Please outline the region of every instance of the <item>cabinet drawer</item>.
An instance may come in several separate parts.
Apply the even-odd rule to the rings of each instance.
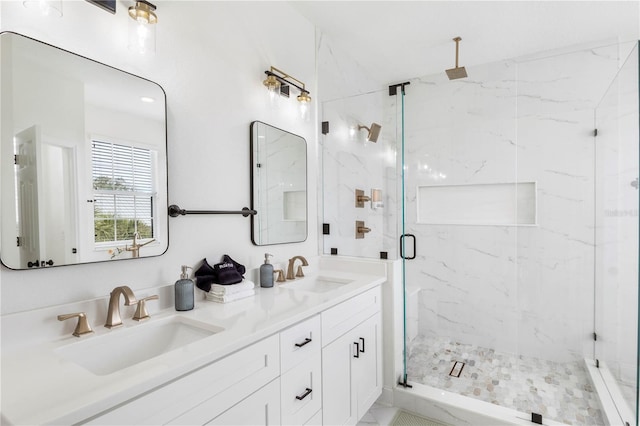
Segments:
[[[319,351],[318,354],[300,364],[281,376],[281,413],[283,425],[301,425],[309,421],[322,406],[321,355]]]
[[[277,425],[281,423],[280,418],[280,380],[276,379],[256,392],[229,409],[211,421],[208,425],[218,425],[222,426],[231,425],[247,425],[260,426]]]
[[[325,346],[377,312],[381,310],[381,288],[378,286],[363,293],[337,305],[321,313],[322,333],[322,346]]]
[[[138,425],[153,424],[204,424],[244,398],[271,381],[279,375],[279,336],[274,335],[193,372],[173,382],[135,399],[104,414],[90,420],[89,424],[134,424]]]
[[[321,333],[320,316],[316,315],[285,330],[280,333],[281,374],[285,372],[299,364],[305,360],[311,358],[316,354],[320,354],[321,346]]]
[[[319,410],[310,420],[305,423],[304,422],[304,426],[322,426],[323,422],[322,421],[322,410]]]

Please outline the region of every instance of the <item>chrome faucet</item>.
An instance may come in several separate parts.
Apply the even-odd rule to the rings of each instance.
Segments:
[[[128,286],[120,286],[115,288],[110,294],[110,298],[105,327],[110,328],[121,326],[122,322],[120,314],[119,305],[120,295],[123,295],[125,299],[125,306],[130,306],[137,303],[137,301],[133,292]]]
[[[289,259],[287,271],[286,279],[291,280],[295,279],[295,277],[299,277],[304,277],[304,272],[303,274],[302,266],[308,266],[308,263],[305,257],[301,256],[294,256],[293,258]],[[295,263],[298,259],[302,261],[302,265],[298,266],[297,272],[294,277],[293,271]]]

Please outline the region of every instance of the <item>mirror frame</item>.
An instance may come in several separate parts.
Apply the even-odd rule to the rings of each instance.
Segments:
[[[250,138],[250,195],[251,201],[250,208],[258,212],[251,217],[251,240],[254,245],[259,246],[276,245],[305,242],[307,240],[309,232],[309,219],[308,196],[308,145],[306,139],[301,136],[276,127],[261,121],[256,120],[251,122],[249,128]],[[305,175],[304,179],[305,191],[305,234],[303,239],[270,243],[260,243],[256,242],[257,227],[261,211],[257,208],[255,199],[256,189],[254,184],[255,176],[255,165],[254,144],[258,143],[254,139],[254,126],[260,124],[264,125],[301,139],[304,144]]]
[[[157,162],[158,167],[164,168],[164,179],[158,179],[157,183],[159,192],[163,190],[166,195],[164,204],[156,206],[156,212],[158,216],[153,220],[157,223],[163,223],[165,231],[163,237],[166,241],[162,252],[138,257],[116,258],[100,260],[95,260],[73,263],[56,264],[44,267],[28,268],[16,268],[15,265],[11,266],[7,265],[2,254],[3,251],[0,243],[0,263],[8,269],[21,271],[45,269],[56,267],[80,265],[99,263],[109,263],[115,261],[135,260],[162,256],[168,251],[170,242],[168,206],[169,193],[168,186],[168,137],[167,114],[167,97],[164,88],[159,84],[148,79],[101,62],[42,41],[13,31],[0,31],[0,36],[7,34],[11,34],[48,47],[69,55],[89,61],[92,63],[123,74],[128,77],[132,77],[146,83],[149,83],[161,90],[163,99],[161,105],[163,109],[163,131],[164,143],[157,146],[164,148],[164,160]],[[0,211],[0,230],[2,226],[2,216]],[[2,152],[1,148],[2,144],[0,142],[0,152]]]

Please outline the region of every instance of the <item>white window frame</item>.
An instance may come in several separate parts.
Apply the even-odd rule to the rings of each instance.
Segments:
[[[97,135],[91,135],[89,155],[90,161],[89,182],[91,194],[94,199],[96,195],[101,194],[142,195],[151,197],[151,211],[152,229],[153,235],[149,238],[140,239],[140,243],[153,239],[157,240],[150,245],[159,245],[158,239],[159,235],[158,212],[158,194],[157,189],[158,181],[157,177],[158,169],[158,153],[156,148],[145,144]],[[151,158],[151,188],[150,192],[144,191],[97,190],[93,188],[93,173],[94,169],[93,156],[94,144],[95,142],[112,145],[117,145],[149,151]],[[96,223],[95,210],[94,205],[94,211],[91,215],[92,230],[91,239],[95,251],[100,251],[109,250],[118,247],[124,247],[132,243],[132,239],[125,240],[95,241],[95,227]],[[148,218],[144,216],[143,220]]]

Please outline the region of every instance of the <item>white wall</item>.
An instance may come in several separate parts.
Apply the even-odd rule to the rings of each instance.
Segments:
[[[3,314],[106,295],[114,286],[126,284],[135,289],[166,285],[178,279],[181,264],[196,266],[204,256],[216,263],[225,252],[251,269],[260,266],[265,250],[275,254],[274,262],[279,263],[298,253],[310,257],[317,253],[315,119],[303,123],[299,118],[294,98],[275,111],[269,109],[266,91],[262,85],[265,69],[272,65],[289,72],[305,82],[315,101],[315,43],[313,26],[287,4],[280,2],[210,2],[158,1],[157,54],[145,58],[127,50],[128,1],[117,1],[117,15],[111,15],[85,1],[64,1],[64,16],[60,18],[42,17],[23,7],[21,1],[0,3],[0,29],[18,32],[160,83],[167,93],[168,121],[169,203],[188,209],[223,209],[236,210],[249,205],[249,123],[256,119],[303,136],[308,142],[309,235],[306,242],[259,248],[250,243],[250,220],[241,216],[185,216],[169,220],[170,247],[162,257],[26,271],[0,270],[1,306]]]

